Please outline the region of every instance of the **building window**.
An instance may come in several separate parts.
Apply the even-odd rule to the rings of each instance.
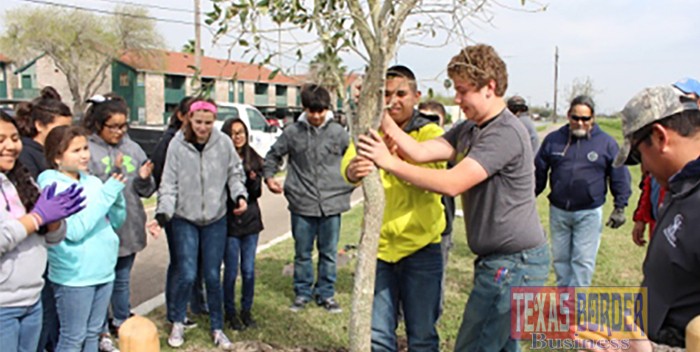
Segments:
[[[137,85],[140,86],[144,86],[145,84],[145,75],[144,73],[141,73],[137,74]]]
[[[245,83],[243,82],[238,82],[238,102],[241,103],[245,103]]]
[[[275,102],[277,106],[287,106],[287,95],[288,87],[284,85],[277,85],[276,88],[276,100]]]
[[[167,89],[171,89],[180,90],[184,89],[185,81],[185,76],[167,75],[165,75],[165,88]]]
[[[202,78],[201,81],[202,87],[205,92],[207,92],[210,97],[214,98],[216,97],[215,90],[215,79],[213,78]]]
[[[21,75],[21,81],[22,89],[32,89],[32,79],[31,75]]]
[[[268,93],[268,91],[269,85],[265,83],[255,83],[255,88],[254,86],[255,91],[255,95],[267,95]]]
[[[177,109],[179,104],[166,103],[165,105],[164,112],[167,114],[171,114]]]
[[[128,73],[124,72],[121,72],[119,78],[120,86],[123,87],[128,87],[129,85],[129,77]]]

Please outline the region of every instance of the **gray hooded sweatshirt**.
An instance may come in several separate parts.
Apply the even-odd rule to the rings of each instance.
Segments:
[[[156,187],[153,176],[143,180],[139,175],[139,169],[148,158],[140,146],[125,135],[119,143],[115,145],[108,144],[100,137],[94,134],[88,138],[91,157],[89,168],[90,172],[104,182],[108,180],[112,173],[116,172],[114,164],[116,156],[121,153],[123,157],[121,172],[127,179],[127,184],[123,191],[126,202],[127,217],[125,223],[116,230],[120,240],[119,257],[127,256],[139,252],[145,248],[147,241],[145,229],[146,215],[141,198],[148,198],[156,191]]]
[[[170,219],[174,216],[182,218],[199,226],[206,226],[223,217],[226,213],[227,185],[231,199],[237,200],[241,197],[247,198],[247,194],[244,184],[245,177],[241,160],[235,150],[231,139],[218,130],[213,129],[209,139],[201,152],[196,149],[194,145],[186,141],[182,131],[178,131],[169,146],[159,190],[158,204],[156,213],[165,214],[166,218]]]
[[[46,268],[47,258],[47,251],[46,246],[57,244],[65,238],[66,232],[65,222],[61,221],[60,227],[55,231],[49,232],[44,235],[28,234],[22,224],[13,216],[7,210],[6,204],[3,200],[0,209],[0,307],[24,307],[34,305],[39,299],[44,283],[43,274]],[[4,174],[0,172],[0,187],[7,190],[14,186]],[[25,208],[16,200],[10,200],[10,206]]]
[[[284,194],[287,199],[290,212],[304,216],[318,217],[335,215],[347,211],[350,207],[350,197],[354,187],[346,183],[340,172],[341,160],[349,144],[349,136],[342,126],[333,120],[333,114],[329,111],[322,125],[315,127],[309,124],[305,112],[300,116],[297,122],[285,128],[282,134],[267,153],[264,164],[264,175],[265,179],[273,177],[283,157],[288,154],[288,165],[287,174],[284,185]]]

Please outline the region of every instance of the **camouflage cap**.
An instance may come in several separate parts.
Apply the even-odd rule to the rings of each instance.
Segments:
[[[654,122],[686,110],[698,110],[698,106],[696,102],[687,100],[683,92],[669,85],[646,88],[637,94],[627,103],[622,112],[622,128],[624,140],[624,144],[618,153],[613,165],[614,167],[618,167],[624,164],[631,165],[636,164],[636,162],[628,158],[631,150],[633,134],[645,126]]]

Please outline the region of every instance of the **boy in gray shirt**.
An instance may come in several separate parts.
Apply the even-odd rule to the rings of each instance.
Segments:
[[[511,307],[510,302],[510,286],[543,286],[549,271],[549,251],[537,212],[534,194],[534,169],[532,150],[527,130],[507,108],[503,98],[507,85],[507,73],[505,64],[491,46],[481,44],[466,47],[453,57],[448,67],[448,74],[453,81],[456,92],[455,101],[470,120],[454,127],[444,135],[429,141],[418,143],[405,134],[386,116],[381,123],[384,133],[394,140],[402,153],[415,162],[443,160],[455,160],[456,165],[448,170],[432,170],[413,165],[391,155],[383,141],[376,132],[360,137],[359,154],[374,161],[377,166],[421,188],[451,196],[461,194],[467,228],[468,245],[477,256],[474,273],[474,287],[469,297],[455,346],[455,351],[519,351],[518,342],[510,338]]]

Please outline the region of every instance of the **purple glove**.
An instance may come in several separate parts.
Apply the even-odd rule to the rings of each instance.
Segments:
[[[50,185],[45,187],[35,204],[32,212],[38,215],[41,219],[40,226],[46,224],[56,222],[76,213],[85,207],[81,204],[85,199],[82,195],[83,188],[79,187],[75,184],[59,194],[55,194],[57,184],[55,182]]]

